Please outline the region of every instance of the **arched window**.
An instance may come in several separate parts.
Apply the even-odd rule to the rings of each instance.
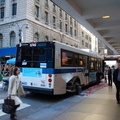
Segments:
[[[3,36],[4,35],[0,34],[0,48],[2,48],[3,40]]]
[[[34,41],[37,41],[35,42],[39,41],[39,37],[38,33],[35,33],[34,37]]]
[[[16,40],[15,32],[13,30],[10,34],[10,47],[14,47],[15,45],[15,38]]]
[[[43,41],[49,41],[49,40],[48,36],[45,36],[45,40]]]

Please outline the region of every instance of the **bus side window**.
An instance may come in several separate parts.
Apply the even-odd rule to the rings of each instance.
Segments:
[[[61,58],[62,62],[62,66],[74,66],[74,53],[69,51],[62,50],[62,54]]]
[[[63,65],[67,65],[68,57],[67,52],[66,51],[62,51],[61,55],[62,53],[61,60],[61,64]]]
[[[83,55],[83,65],[86,69],[87,67],[87,56]]]
[[[67,65],[69,66],[73,66],[73,53],[72,52],[68,52],[68,58]]]
[[[78,54],[74,54],[74,65],[77,66],[79,65],[79,55]]]
[[[82,67],[83,67],[84,63],[83,59],[83,55],[81,54],[79,54],[79,66]]]

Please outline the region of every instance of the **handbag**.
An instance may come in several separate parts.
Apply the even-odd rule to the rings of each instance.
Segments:
[[[4,104],[3,102],[2,107],[2,111],[5,113],[9,114],[13,113],[14,107],[13,107],[10,105]]]
[[[15,106],[15,100],[12,99],[7,97],[8,98],[4,99],[4,104],[11,105],[11,106]]]
[[[2,111],[5,113],[9,114],[13,113],[15,104],[15,101],[13,99],[9,99],[8,96],[5,100],[4,98],[4,103],[2,105]]]

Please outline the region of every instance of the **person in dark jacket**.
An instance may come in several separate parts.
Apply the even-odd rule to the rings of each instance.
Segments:
[[[108,85],[111,86],[112,86],[112,71],[110,67],[108,69]]]
[[[113,81],[116,87],[116,96],[117,104],[119,104],[120,102],[120,62],[118,62],[118,68],[114,70],[116,71],[113,72]]]
[[[104,75],[101,71],[100,69],[96,74],[96,79],[98,85],[101,81]]]
[[[0,81],[2,81],[3,77],[2,73],[0,71]]]

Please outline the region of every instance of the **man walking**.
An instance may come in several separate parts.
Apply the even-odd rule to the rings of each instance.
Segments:
[[[116,96],[117,104],[119,104],[120,102],[120,61],[118,61],[118,68],[116,69],[115,70],[113,74],[113,81],[116,87]]]

